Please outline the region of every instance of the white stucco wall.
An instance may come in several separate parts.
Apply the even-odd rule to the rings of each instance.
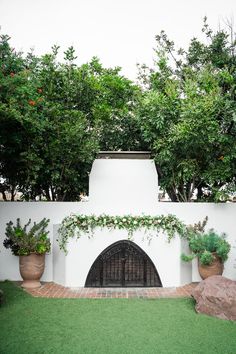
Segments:
[[[60,284],[73,287],[84,286],[87,275],[92,264],[97,257],[106,247],[119,240],[127,238],[126,231],[111,231],[97,229],[93,238],[88,239],[86,235],[79,240],[71,239],[68,246],[68,256],[59,249],[57,241],[57,229],[63,218],[73,213],[90,214],[100,215],[105,213],[111,215],[125,215],[129,214],[136,215],[144,214],[148,215],[173,214],[187,224],[192,224],[203,220],[205,216],[209,216],[208,228],[214,228],[218,232],[226,232],[232,247],[228,260],[225,264],[224,276],[236,281],[236,229],[235,224],[236,204],[186,203],[158,203],[157,197],[158,189],[158,180],[155,165],[152,160],[144,159],[99,159],[94,161],[90,176],[89,187],[90,194],[88,202],[81,203],[71,202],[36,202],[30,203],[24,202],[0,202],[0,280],[21,280],[18,265],[18,257],[13,256],[10,251],[3,247],[4,234],[6,225],[11,219],[14,223],[18,216],[24,225],[30,218],[38,223],[45,216],[50,219],[49,229],[52,246],[52,252],[46,256],[46,266],[42,281],[54,281]],[[177,286],[200,280],[196,263],[188,264],[180,260],[180,255],[186,248],[186,244],[177,237],[168,244],[165,235],[154,236],[150,245],[145,238],[142,230],[134,234],[133,241],[139,245],[149,256],[155,265],[161,279],[163,286]]]
[[[34,221],[39,222],[44,217],[50,218],[50,223],[48,229],[50,232],[50,237],[53,244],[53,226],[60,223],[64,217],[72,212],[79,212],[83,206],[83,203],[79,203],[41,202],[43,203],[37,202],[1,202],[0,205],[0,280],[8,279],[11,280],[17,280],[21,279],[18,267],[18,257],[13,256],[9,250],[4,248],[3,243],[5,236],[6,223],[12,220],[15,224],[17,216],[19,217],[23,225],[31,218],[32,222]],[[53,251],[48,255],[46,255],[46,268],[42,280],[47,281],[52,281],[53,277]]]
[[[158,202],[158,179],[155,164],[153,160],[147,159],[98,159],[94,161],[90,175],[89,186],[89,200],[105,207],[114,205],[117,210],[125,208],[127,213],[132,213],[135,209],[140,208],[145,212],[145,208],[154,205]]]
[[[38,221],[45,217],[50,218],[50,236],[54,246],[52,252],[46,256],[46,268],[42,280],[47,281],[53,281],[70,286],[83,286],[89,269],[96,257],[109,245],[126,237],[125,232],[121,231],[109,232],[105,230],[102,231],[98,229],[94,237],[89,239],[85,236],[78,241],[72,240],[69,245],[70,253],[70,258],[68,258],[60,251],[56,242],[57,234],[57,226],[63,218],[73,212],[88,214],[93,213],[98,215],[104,212],[112,214],[122,215],[126,213],[119,209],[117,213],[113,213],[115,207],[102,204],[96,204],[91,202],[85,203],[36,202],[32,203],[10,202],[2,202],[0,205],[0,280],[21,280],[18,268],[18,257],[13,256],[10,251],[5,249],[2,243],[5,237],[4,233],[6,224],[10,220],[15,221],[19,216],[24,224],[30,218],[34,221]],[[206,215],[209,217],[207,228],[213,227],[219,232],[226,232],[228,236],[228,240],[232,246],[228,261],[225,264],[224,275],[231,279],[236,280],[236,230],[235,224],[236,208],[236,204],[230,203],[223,204],[203,203],[158,203],[147,208],[145,213],[155,215],[172,213],[186,223],[191,224],[203,220]],[[166,238],[161,235],[157,238],[154,238],[150,245],[145,241],[142,241],[142,232],[138,232],[135,236],[135,242],[146,252],[155,264],[164,286],[175,286],[189,282],[189,271],[191,271],[191,265],[184,263],[179,259],[180,253],[180,249],[184,247],[178,239],[174,240],[169,244],[166,242]],[[200,279],[197,270],[196,265],[193,265],[192,280],[196,281]],[[134,214],[138,214],[138,208]]]
[[[95,260],[103,250],[113,243],[127,238],[127,233],[122,230],[109,231],[108,229],[97,229],[93,238],[83,237],[78,240],[74,239],[71,240],[68,245],[68,254],[65,258],[65,267],[66,271],[65,280],[58,274],[58,283],[70,287],[77,287],[84,286],[89,271],[92,265]],[[159,274],[161,280],[164,287],[178,286],[183,283],[190,283],[192,279],[191,265],[186,266],[186,264],[181,261],[179,256],[181,252],[181,246],[183,242],[178,238],[176,238],[169,244],[165,235],[159,234],[157,238],[155,235],[150,243],[141,231],[134,233],[132,240],[134,242],[142,249],[143,249],[153,262]]]

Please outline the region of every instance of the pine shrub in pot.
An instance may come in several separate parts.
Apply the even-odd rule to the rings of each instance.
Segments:
[[[31,219],[23,226],[22,226],[19,218],[18,218],[15,226],[12,221],[7,223],[5,235],[7,235],[3,243],[6,248],[11,249],[13,255],[19,256],[19,261],[20,273],[24,281],[23,280],[22,286],[26,288],[33,288],[41,286],[40,279],[43,273],[45,266],[45,253],[50,251],[51,245],[48,236],[49,231],[46,230],[47,227],[50,220],[45,218],[44,218],[38,223],[34,222],[32,227],[30,229]]]
[[[228,255],[230,250],[230,244],[226,240],[226,233],[219,234],[213,229],[211,229],[207,232],[204,231],[207,220],[207,218],[201,223],[196,224],[192,227],[189,230],[187,238],[190,250],[191,250],[192,254],[188,255],[182,254],[181,258],[184,261],[192,261],[196,256],[198,259],[198,268],[200,276],[204,279],[212,275],[222,275],[224,267],[224,262],[228,259]]]

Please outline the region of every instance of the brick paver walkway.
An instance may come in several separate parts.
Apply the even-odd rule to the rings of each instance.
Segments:
[[[27,289],[26,291],[35,297],[58,298],[169,298],[190,297],[193,290],[198,283],[192,283],[181,287],[165,288],[67,288],[57,284],[51,282],[49,283],[44,283],[40,288],[34,289]]]

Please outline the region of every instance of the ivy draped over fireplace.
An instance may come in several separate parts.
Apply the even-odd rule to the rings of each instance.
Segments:
[[[165,215],[159,215],[155,216],[147,215],[132,216],[134,215],[113,216],[104,214],[100,215],[80,215],[72,214],[64,218],[58,231],[58,240],[60,248],[67,254],[67,244],[70,238],[74,237],[79,238],[85,233],[89,237],[93,237],[95,228],[106,228],[110,230],[121,229],[126,230],[128,239],[132,239],[133,233],[137,230],[143,229],[146,236],[150,239],[153,235],[153,230],[157,236],[159,232],[162,231],[167,234],[168,240],[169,241],[177,234],[181,237],[185,237],[187,232],[187,226],[175,216],[171,214]]]

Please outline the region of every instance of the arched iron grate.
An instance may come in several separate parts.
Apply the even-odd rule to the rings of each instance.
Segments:
[[[86,280],[85,287],[161,287],[162,285],[156,269],[153,263],[146,253],[141,248],[131,241],[123,240],[112,244],[103,251],[97,258],[93,264],[89,272]]]

